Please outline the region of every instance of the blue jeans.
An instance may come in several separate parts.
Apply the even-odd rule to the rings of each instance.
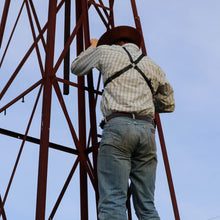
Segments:
[[[131,192],[134,206],[137,217],[141,220],[158,220],[160,219],[154,205],[154,197],[155,183],[157,160],[155,138],[155,129],[153,125],[146,121],[123,117],[118,117],[112,119],[105,124],[103,131],[98,158],[98,169],[99,191],[99,202],[98,207],[99,215],[99,220],[127,220],[126,208],[126,204],[129,182],[130,179]]]

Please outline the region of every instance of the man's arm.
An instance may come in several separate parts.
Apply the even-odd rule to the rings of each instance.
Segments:
[[[99,52],[96,48],[98,41],[97,39],[91,39],[90,42],[91,44],[89,48],[88,48],[84,51],[72,62],[71,67],[71,72],[76,75],[84,75],[88,73],[88,72],[92,70],[92,68],[97,67],[98,62],[99,58]]]
[[[156,93],[154,95],[154,99],[155,111],[156,113],[160,113],[173,112],[175,108],[174,91],[171,85],[168,81],[166,77],[164,72],[160,69],[160,74],[163,75],[162,79],[159,83]]]

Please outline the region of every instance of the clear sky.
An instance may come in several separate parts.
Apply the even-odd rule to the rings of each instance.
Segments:
[[[162,67],[175,90],[176,109],[174,113],[168,114],[160,114],[161,118],[169,159],[181,220],[220,220],[220,165],[219,161],[220,153],[219,139],[220,140],[219,114],[220,100],[218,96],[220,92],[220,64],[219,60],[220,54],[220,2],[216,0],[186,0],[182,1],[168,0],[136,0],[138,12],[141,20],[147,52],[149,56]],[[5,207],[7,216],[9,220],[19,219],[28,220],[35,218],[36,193],[38,162],[38,149],[37,145],[26,143],[18,167]],[[27,17],[26,7],[19,21],[11,43],[0,71],[0,92],[3,87],[33,41]],[[54,150],[50,150],[49,159],[48,189],[47,194],[47,217],[51,211],[60,190],[75,160],[74,156],[63,153],[58,153]],[[0,128],[10,129],[16,132],[25,133],[28,122],[39,87],[25,98],[25,103],[19,102],[7,109],[6,114],[0,113]],[[0,196],[4,196],[6,188],[21,141],[0,134]],[[41,78],[39,66],[34,51],[10,88],[0,102],[0,108],[6,103]],[[158,165],[155,200],[157,208],[162,220],[173,220],[174,218],[159,142],[157,136],[158,156]],[[50,141],[67,146],[73,146],[69,131],[55,94],[53,94]],[[78,175],[76,174],[73,178],[60,207],[54,218],[58,220],[63,219],[67,220],[79,217]],[[129,25],[134,26],[133,15],[131,14],[130,1],[126,0],[120,1],[116,0],[114,8],[115,18],[115,25]],[[11,6],[5,34],[0,54],[1,58],[22,1],[11,1]],[[95,10],[91,7],[90,20],[91,38],[98,38],[105,30],[96,14]],[[62,11],[58,14],[56,38],[57,36],[55,62],[63,46],[63,16]],[[69,113],[77,124],[76,88],[71,88],[69,96],[64,97],[69,109]],[[29,136],[40,137],[40,122],[41,104],[40,100],[29,132]],[[40,16],[41,27],[45,24],[47,17],[47,0],[33,1]],[[94,193],[89,185],[89,211],[90,219],[95,219]],[[71,61],[76,57],[75,42],[71,46]],[[97,122],[102,118],[97,105]],[[0,17],[2,13],[4,1],[0,1]],[[57,75],[62,78],[62,65],[58,71]],[[44,63],[44,55],[41,43],[39,45]],[[76,77],[72,75],[70,80],[76,82]]]

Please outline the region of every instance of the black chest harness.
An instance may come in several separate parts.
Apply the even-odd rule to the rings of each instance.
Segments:
[[[129,58],[131,63],[127,66],[122,69],[123,70],[118,71],[115,73],[104,82],[104,87],[105,89],[106,85],[116,78],[118,77],[125,72],[132,68],[136,69],[141,75],[144,79],[148,85],[153,95],[154,93],[153,88],[151,84],[151,82],[143,72],[137,65],[141,60],[144,56],[145,58],[145,54],[142,53],[135,61],[132,59],[131,55],[128,50],[124,47],[123,48],[126,52]]]

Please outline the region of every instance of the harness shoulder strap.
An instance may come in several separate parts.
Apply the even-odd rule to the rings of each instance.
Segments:
[[[135,68],[142,76],[148,85],[150,89],[152,94],[154,94],[154,90],[151,83],[151,79],[150,81],[147,77],[138,66],[135,66]]]
[[[151,82],[143,72],[136,64],[138,64],[143,57],[145,57],[145,54],[142,53],[134,62],[133,60],[130,53],[129,52],[124,46],[123,48],[126,52],[127,53],[132,64],[135,64],[134,68],[140,73],[148,85],[150,89],[152,94],[154,94],[154,92]]]
[[[154,94],[153,92],[153,88],[151,84],[151,82],[147,77],[141,70],[137,65],[145,55],[145,54],[142,53],[135,61],[132,59],[131,55],[128,50],[124,47],[123,48],[126,52],[130,60],[131,64],[130,64],[121,70],[116,72],[117,73],[115,73],[104,82],[104,87],[105,89],[106,85],[116,78],[119,77],[119,76],[133,67],[139,72],[147,83],[152,93],[153,94]]]
[[[123,48],[126,52],[129,58],[131,63],[135,64],[135,65],[139,63],[141,59],[146,55],[142,53],[134,62],[133,57],[132,59],[131,55],[128,50],[124,47]]]

